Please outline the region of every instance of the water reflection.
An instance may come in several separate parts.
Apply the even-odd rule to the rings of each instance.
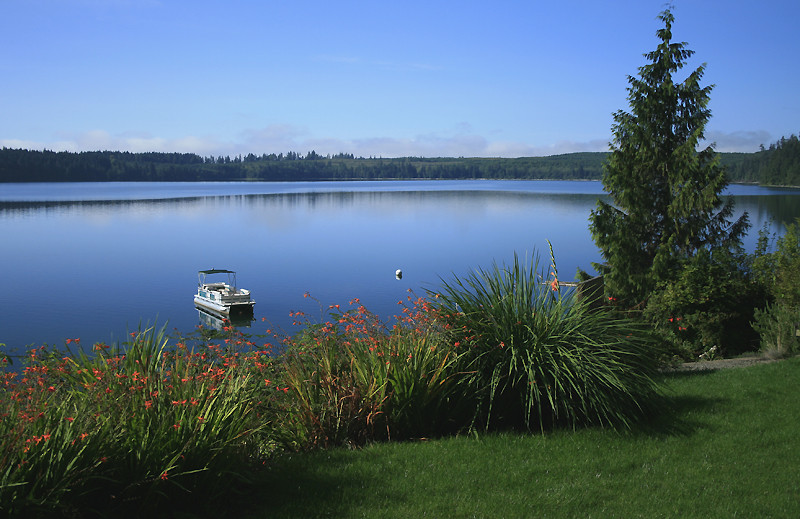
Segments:
[[[223,196],[189,196],[140,200],[20,201],[3,201],[0,196],[0,218],[23,216],[46,217],[91,213],[104,214],[123,212],[152,214],[162,212],[224,211],[245,209],[267,215],[286,210],[321,211],[359,207],[378,207],[387,212],[400,210],[413,211],[417,207],[432,203],[446,204],[449,209],[458,212],[460,208],[472,211],[476,207],[487,207],[497,203],[507,206],[510,211],[521,205],[535,204],[540,207],[566,212],[579,208],[591,210],[598,199],[607,197],[603,193],[578,192],[539,192],[507,190],[494,191],[445,189],[433,191],[337,191],[227,195]],[[738,192],[747,193],[734,195],[737,213],[748,212],[752,222],[774,221],[780,224],[789,223],[800,217],[798,201],[799,190],[781,190],[766,188],[758,194],[752,194],[757,188],[750,186],[735,186]]]
[[[396,304],[406,298],[410,289],[420,295],[444,278],[513,259],[513,254],[547,253],[547,240],[553,244],[562,279],[570,279],[578,266],[585,269],[601,258],[588,232],[588,218],[602,192],[600,183],[500,181],[484,183],[462,182],[272,185],[224,185],[220,196],[209,196],[209,185],[170,186],[160,193],[148,187],[146,200],[12,201],[0,193],[0,232],[5,254],[0,255],[0,271],[4,272],[4,289],[0,294],[0,341],[15,347],[46,342],[62,344],[65,338],[82,338],[82,344],[123,338],[142,321],[169,322],[169,329],[193,330],[202,317],[193,308],[197,269],[213,265],[234,269],[258,301],[255,320],[266,319],[271,327],[292,330],[288,312],[302,310],[319,320],[330,304],[343,304],[357,296],[370,310],[388,318],[402,311]],[[800,216],[800,191],[768,190],[744,186],[736,190],[736,212],[748,211],[753,226],[746,247],[752,251],[757,229],[772,220],[772,231]],[[302,298],[308,290],[320,303]],[[250,322],[255,333],[264,332]]]
[[[737,212],[747,211],[749,215],[751,223],[759,225],[754,225],[756,231],[763,223],[773,222],[779,225],[783,228],[787,223],[793,223],[796,219],[800,217],[800,200],[797,194],[781,194],[777,195],[763,196],[745,195],[735,197],[736,207]]]
[[[198,311],[199,323],[203,327],[223,332],[225,327],[232,326],[237,329],[242,328],[250,328],[255,319],[252,315],[238,315],[224,316],[213,312],[205,308],[195,304],[195,309]]]
[[[48,215],[59,215],[79,211],[93,211],[106,212],[120,210],[158,209],[160,207],[171,207],[196,204],[202,197],[184,198],[149,200],[122,200],[100,201],[85,200],[73,201],[0,201],[0,216],[31,215],[43,214]]]
[[[74,213],[131,211],[136,212],[156,212],[166,210],[219,209],[246,208],[255,209],[302,209],[310,211],[380,205],[388,202],[397,207],[428,203],[433,199],[444,201],[468,203],[478,201],[489,203],[501,200],[505,203],[527,203],[533,198],[542,203],[565,203],[597,200],[599,195],[583,194],[541,194],[518,192],[437,191],[433,192],[336,192],[314,193],[275,193],[271,194],[200,197],[148,200],[80,201],[54,201],[32,202],[0,201],[0,217],[27,215],[55,216]]]

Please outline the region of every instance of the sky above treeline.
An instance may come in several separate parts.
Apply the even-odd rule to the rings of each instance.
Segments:
[[[514,157],[608,150],[614,111],[628,108],[626,79],[646,63],[643,54],[656,48],[663,0],[486,1],[418,0],[388,1],[266,0],[2,0],[0,28],[0,147],[76,151],[190,152],[205,156],[296,152],[384,157],[417,156]],[[705,132],[718,151],[752,151],[800,131],[798,0],[674,0],[674,41],[685,41],[696,53],[676,78],[681,79],[702,63],[708,64],[702,85],[715,84],[711,97],[712,118]]]

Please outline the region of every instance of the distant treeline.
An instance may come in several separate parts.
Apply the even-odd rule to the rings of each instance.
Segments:
[[[233,157],[203,157],[193,154],[163,153],[97,152],[68,152],[34,151],[3,148],[0,152],[0,182],[119,181],[223,181],[246,180],[279,181],[363,180],[388,179],[471,179],[482,178],[505,179],[600,179],[605,153],[579,153],[547,157],[506,159],[466,158],[357,158],[350,154],[322,156],[313,151],[303,156],[294,152],[256,156],[252,154]]]
[[[245,180],[280,181],[365,180],[394,179],[584,179],[599,180],[602,176],[602,166],[607,154],[603,152],[574,153],[544,157],[506,158],[429,158],[415,157],[393,158],[358,157],[343,153],[332,156],[323,156],[312,151],[303,156],[296,152],[228,157],[203,157],[189,153],[69,152],[37,151],[3,148],[0,152],[0,182],[203,181],[240,181]],[[797,137],[792,136],[756,153],[720,153],[722,163],[727,166],[731,181],[779,185],[800,185],[800,148]]]
[[[727,156],[741,155],[728,164],[728,174],[735,181],[759,183],[763,185],[786,186],[800,186],[800,141],[797,136],[792,135],[788,138],[782,138],[767,148],[761,147],[761,151],[749,154],[722,154],[724,164]]]

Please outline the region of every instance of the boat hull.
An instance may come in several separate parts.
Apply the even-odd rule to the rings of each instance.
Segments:
[[[220,314],[227,315],[239,315],[252,314],[255,301],[237,302],[228,303],[215,301],[205,298],[199,295],[195,295],[194,300],[195,304]]]

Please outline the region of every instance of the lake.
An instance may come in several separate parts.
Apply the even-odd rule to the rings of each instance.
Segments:
[[[184,333],[205,322],[193,305],[198,269],[223,268],[237,271],[239,286],[250,289],[257,304],[249,332],[262,334],[268,327],[293,331],[289,312],[300,310],[319,321],[322,308],[359,298],[368,309],[388,319],[402,310],[397,304],[412,292],[420,296],[454,274],[463,276],[476,268],[513,260],[513,254],[528,255],[538,251],[542,270],[549,265],[548,240],[553,244],[561,279],[573,279],[577,266],[591,272],[591,263],[601,259],[588,230],[589,213],[603,193],[600,182],[528,181],[384,181],[380,182],[259,183],[112,183],[0,184],[0,234],[2,238],[0,308],[0,342],[17,354],[27,345],[64,344],[65,339],[81,338],[81,345],[122,340],[141,323],[165,324]],[[745,246],[752,252],[758,230],[769,221],[771,231],[781,232],[781,223],[800,217],[800,190],[733,185],[728,192],[736,198],[737,214],[749,211],[752,227]],[[395,279],[396,269],[403,269],[402,279]],[[302,297],[308,291],[314,299]]]

